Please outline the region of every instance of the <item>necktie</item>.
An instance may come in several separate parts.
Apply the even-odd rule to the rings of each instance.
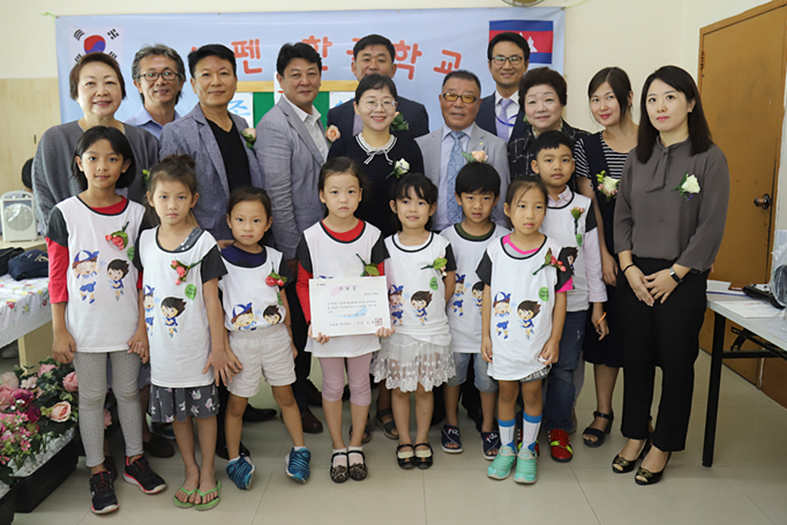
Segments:
[[[454,140],[454,144],[451,151],[447,168],[447,191],[445,197],[447,200],[447,218],[450,224],[455,224],[462,221],[462,209],[457,203],[455,198],[454,198],[457,174],[465,164],[465,160],[462,153],[461,139],[467,135],[463,132],[459,131],[453,131],[449,134]]]
[[[508,108],[514,102],[511,100],[503,97],[500,104],[500,111],[496,119],[496,126],[497,136],[508,142],[510,134],[511,127],[508,122]]]

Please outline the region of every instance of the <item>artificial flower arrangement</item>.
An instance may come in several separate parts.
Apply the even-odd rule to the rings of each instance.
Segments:
[[[245,141],[247,148],[253,149],[257,138],[256,133],[256,128],[247,128],[240,132]]]
[[[21,468],[28,459],[45,450],[48,443],[76,427],[78,414],[76,396],[78,385],[76,374],[72,365],[58,364],[52,357],[40,362],[38,369],[17,367],[14,372],[7,372],[0,376],[0,481],[6,484],[11,484],[13,474]]]
[[[325,134],[326,139],[332,144],[340,139],[341,135],[340,131],[337,126],[331,125],[326,129]]]
[[[598,183],[597,189],[605,196],[605,201],[608,202],[616,198],[619,188],[619,180],[607,175],[605,169],[595,176]]]
[[[700,193],[700,185],[695,175],[690,175],[686,171],[680,183],[677,187],[671,189],[670,191],[676,191],[689,202],[696,194]]]

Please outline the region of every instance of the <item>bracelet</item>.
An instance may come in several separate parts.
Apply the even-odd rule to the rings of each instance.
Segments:
[[[632,263],[630,264],[624,268],[622,273],[625,274],[626,271],[630,268],[636,265],[633,263]]]

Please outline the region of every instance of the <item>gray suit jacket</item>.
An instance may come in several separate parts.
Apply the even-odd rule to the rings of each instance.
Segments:
[[[230,193],[223,159],[214,135],[198,103],[193,110],[183,117],[164,126],[161,133],[160,144],[160,159],[172,154],[189,154],[196,163],[196,173],[200,198],[193,209],[195,216],[200,227],[209,232],[218,240],[233,238],[225,219]],[[245,148],[252,185],[256,187],[263,187],[264,181],[253,148]],[[242,117],[229,113],[240,133],[248,126]]]
[[[323,218],[324,209],[318,195],[318,179],[321,168],[325,161],[303,122],[283,95],[278,103],[264,115],[257,126],[256,155],[265,177],[267,191],[272,202],[273,232],[275,244],[288,260],[294,258],[302,232]]]
[[[506,142],[475,124],[467,145],[467,152],[479,150],[485,151],[488,157],[487,163],[491,164],[497,171],[501,178],[500,197],[492,216],[494,222],[503,225],[507,225],[507,220],[503,212],[503,206],[507,189],[510,181],[510,173],[508,161]],[[427,135],[415,139],[422,152],[426,176],[440,189],[443,126]],[[436,219],[433,230],[442,230],[450,226],[447,222]],[[444,199],[454,197],[441,195],[438,198],[438,209],[444,205]]]

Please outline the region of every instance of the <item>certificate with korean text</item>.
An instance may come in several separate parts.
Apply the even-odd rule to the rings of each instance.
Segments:
[[[380,328],[391,328],[390,314],[388,305],[386,277],[380,276],[374,277],[360,277],[329,279],[310,279],[309,286],[312,328],[312,334],[321,333],[330,337],[348,335],[373,334]]]

